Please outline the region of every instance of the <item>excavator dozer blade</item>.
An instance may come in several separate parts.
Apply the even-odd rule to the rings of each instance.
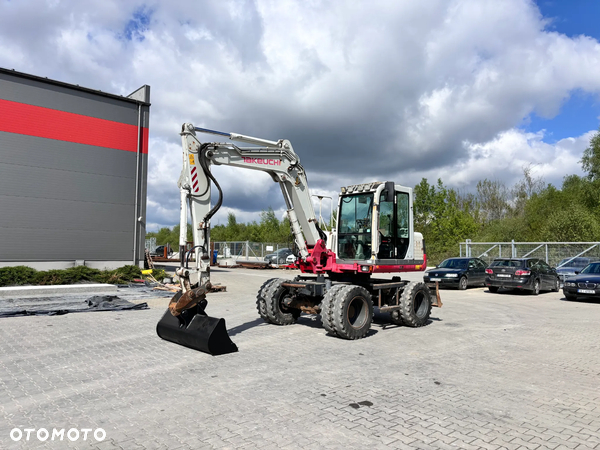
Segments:
[[[225,324],[225,319],[209,317],[201,310],[196,306],[182,312],[179,316],[173,316],[169,310],[167,310],[157,325],[157,333],[162,339],[213,355],[220,355],[239,351],[237,347],[231,340],[228,334]]]

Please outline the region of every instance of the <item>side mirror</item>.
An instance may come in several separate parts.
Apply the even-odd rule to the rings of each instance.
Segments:
[[[580,273],[580,271],[574,271],[574,272],[576,275]]]

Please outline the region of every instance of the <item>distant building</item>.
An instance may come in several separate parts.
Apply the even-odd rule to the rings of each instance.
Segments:
[[[145,85],[126,97],[120,96],[0,68],[0,266],[26,265],[41,270],[85,265],[101,269],[143,263],[145,234],[150,87]]]

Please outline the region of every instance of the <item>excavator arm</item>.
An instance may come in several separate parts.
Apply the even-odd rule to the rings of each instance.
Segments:
[[[226,165],[267,172],[275,182],[279,183],[287,208],[287,213],[302,262],[311,263],[309,248],[317,246],[324,248],[325,235],[318,227],[308,188],[306,174],[290,142],[286,140],[273,141],[232,133],[227,133],[196,127],[189,123],[184,123],[181,130],[183,166],[178,182],[180,193],[180,267],[176,270],[181,286],[181,292],[174,296],[165,315],[157,326],[157,332],[162,338],[213,354],[219,354],[237,350],[227,335],[224,320],[207,317],[204,311],[207,304],[206,295],[210,288],[210,221],[222,204],[222,190],[211,172],[211,165]],[[196,133],[205,133],[226,137],[232,142],[226,143],[209,142],[201,143]],[[192,223],[193,247],[187,251],[187,223]],[[211,183],[217,188],[219,195],[217,203],[211,207]],[[234,142],[248,144],[252,147],[237,146]]]

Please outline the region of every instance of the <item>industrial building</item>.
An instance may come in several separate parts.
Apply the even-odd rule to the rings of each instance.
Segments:
[[[25,265],[40,270],[57,269],[83,265],[101,269],[143,263],[145,233],[150,87],[145,85],[126,97],[0,68],[0,266]]]

